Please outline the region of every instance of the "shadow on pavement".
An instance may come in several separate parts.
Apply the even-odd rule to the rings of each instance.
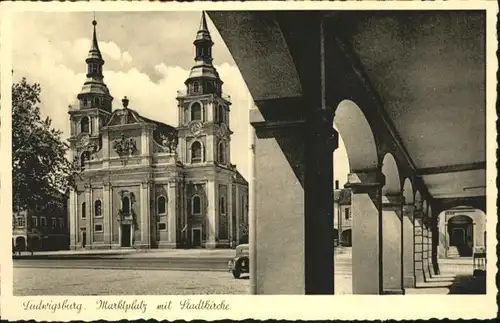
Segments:
[[[457,275],[454,279],[452,283],[449,287],[448,286],[449,290],[448,294],[486,294],[486,275],[481,276],[465,275]]]

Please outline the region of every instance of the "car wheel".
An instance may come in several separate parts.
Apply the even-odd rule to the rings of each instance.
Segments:
[[[235,269],[232,272],[233,276],[235,279],[239,279],[241,275],[241,270],[240,265],[237,265]]]

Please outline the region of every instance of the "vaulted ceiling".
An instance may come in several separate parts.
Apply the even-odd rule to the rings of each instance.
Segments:
[[[363,72],[364,81],[372,87],[388,117],[394,126],[404,148],[433,198],[484,196],[486,192],[486,162],[485,31],[486,17],[483,11],[339,11],[325,13],[325,18],[335,20],[333,33],[349,48]],[[279,29],[279,25],[268,12],[215,12],[210,14],[235,59],[255,99],[296,96],[301,94],[300,83],[292,68],[293,64]],[[259,81],[248,82],[252,78]]]

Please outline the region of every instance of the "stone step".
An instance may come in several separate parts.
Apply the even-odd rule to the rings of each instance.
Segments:
[[[460,257],[460,255],[458,251],[457,247],[453,246],[451,247],[449,247],[447,255],[448,255],[448,258],[456,258]]]

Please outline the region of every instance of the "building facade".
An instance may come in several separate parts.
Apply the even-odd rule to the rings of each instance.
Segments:
[[[350,247],[352,246],[352,218],[351,195],[351,190],[347,188],[340,189],[338,181],[335,181],[334,198],[334,240],[336,240],[335,245]]]
[[[142,116],[130,107],[126,96],[122,101],[123,108],[112,111],[112,97],[103,80],[102,68],[104,64],[97,40],[95,20],[92,44],[86,62],[88,66],[87,78],[77,98],[78,102],[69,109],[71,128],[70,145],[74,160],[79,163],[82,173],[76,189],[71,191],[69,201],[71,249],[128,248],[175,248],[184,247],[225,248],[237,245],[248,222],[248,184],[230,160],[230,101],[222,92],[222,81],[212,63],[212,41],[203,12],[194,44],[196,49],[195,62],[185,83],[187,89],[178,93],[178,126],[174,127]]]
[[[38,210],[27,209],[13,215],[12,245],[21,251],[31,250],[36,251],[42,251],[65,250],[69,249],[68,215],[67,206],[68,196],[64,194],[54,190],[52,194],[52,198],[46,202],[44,206]]]

